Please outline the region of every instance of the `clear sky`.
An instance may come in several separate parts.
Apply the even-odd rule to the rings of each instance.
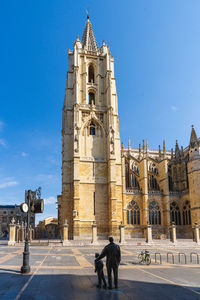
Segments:
[[[149,147],[157,148],[165,138],[167,149],[174,147],[176,139],[185,147],[188,145],[192,123],[199,137],[200,130],[200,0],[127,0],[123,1],[117,0],[98,1],[42,0],[10,0],[0,2],[0,35],[1,39],[0,56],[1,61],[0,84],[1,107],[0,112],[0,204],[18,204],[24,201],[24,190],[42,187],[42,195],[45,199],[45,214],[37,216],[37,220],[50,215],[57,216],[56,203],[56,196],[61,193],[61,121],[66,80],[67,64],[67,48],[73,49],[73,44],[77,35],[82,36],[86,20],[85,9],[89,10],[90,18],[98,45],[101,45],[103,38],[110,47],[111,52],[115,59],[115,73],[118,95],[121,139],[126,146],[130,135],[132,146],[137,146],[144,139],[148,139]]]

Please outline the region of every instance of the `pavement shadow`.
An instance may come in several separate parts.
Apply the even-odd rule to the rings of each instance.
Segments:
[[[5,268],[7,269],[3,268],[0,267],[0,271],[9,272],[20,274],[22,273],[18,270],[9,269]],[[1,273],[0,272],[0,274],[1,274]]]
[[[119,290],[105,290],[96,288],[97,280],[96,276],[84,274],[80,275],[71,274],[56,274],[59,270],[47,270],[43,269],[42,272],[51,274],[36,274],[31,280],[18,299],[21,300],[55,300],[99,300],[106,299],[117,300],[128,299],[157,300],[164,299],[177,300],[187,299],[194,300],[200,299],[200,287],[192,287],[188,288],[169,284],[162,284],[160,283],[130,280],[119,280]],[[15,299],[18,294],[29,280],[31,275],[14,274],[6,270],[8,272],[0,272],[0,300]],[[81,270],[77,271],[81,273],[86,273],[88,270]],[[69,270],[69,273],[75,272],[75,271]]]

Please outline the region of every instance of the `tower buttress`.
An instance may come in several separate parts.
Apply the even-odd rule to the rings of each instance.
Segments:
[[[86,236],[91,234],[91,226],[94,220],[97,222],[97,229],[100,234],[116,234],[119,225],[122,219],[122,187],[121,164],[121,150],[119,130],[119,124],[117,104],[117,96],[114,72],[114,58],[112,57],[108,46],[103,42],[101,48],[98,47],[89,17],[88,16],[81,42],[77,36],[73,50],[68,50],[68,67],[64,106],[63,107],[62,142],[62,195],[59,199],[59,205],[60,227],[67,218],[69,226],[70,237],[75,238]]]
[[[195,222],[199,222],[200,218],[200,143],[195,131],[194,126],[192,126],[189,149],[189,159],[187,167],[188,169],[189,192],[190,196],[191,214],[191,219],[193,226]]]

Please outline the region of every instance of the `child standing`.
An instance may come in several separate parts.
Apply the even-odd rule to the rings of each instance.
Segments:
[[[103,279],[104,286],[102,286],[106,289],[107,286],[106,281],[104,276],[103,267],[104,267],[103,262],[104,261],[100,260],[96,262],[95,263],[95,272],[97,272],[98,278],[98,283],[97,287],[100,288],[101,288],[102,281]],[[95,253],[95,257],[96,259],[99,255],[99,253]]]

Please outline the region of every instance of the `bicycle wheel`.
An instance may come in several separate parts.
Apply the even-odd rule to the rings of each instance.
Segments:
[[[143,261],[143,256],[140,254],[138,255],[139,263],[142,263]]]
[[[146,264],[149,265],[151,264],[151,259],[152,258],[148,257],[146,259]]]

